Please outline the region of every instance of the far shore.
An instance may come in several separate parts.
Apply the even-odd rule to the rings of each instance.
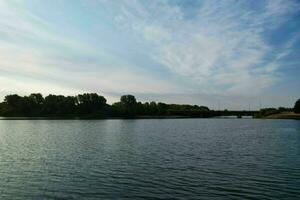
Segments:
[[[197,117],[181,116],[177,116],[173,115],[175,116],[138,116],[130,118],[120,117],[105,117],[101,118],[89,117],[4,117],[0,116],[0,120],[104,120],[117,119],[115,120],[122,119],[130,119],[128,120],[135,119],[175,119],[194,118],[204,118],[202,117]]]
[[[300,114],[299,114],[292,112],[281,112],[283,113],[273,114],[265,117],[263,118],[270,119],[291,119],[300,120]]]
[[[126,120],[145,119],[181,119],[196,118],[201,119],[199,118],[206,119],[210,118],[213,119],[240,119],[240,118],[233,116],[225,116],[205,117],[199,117],[183,116],[174,115],[170,116],[136,116],[131,118],[121,117],[105,117],[101,118],[93,117],[76,117],[72,116],[68,117],[20,117],[6,117],[0,116],[0,120],[117,120],[122,119]],[[243,116],[242,119],[289,119],[300,120],[300,114],[298,114],[291,112],[286,112],[284,113],[274,114],[267,116],[259,118],[251,117],[247,116]]]

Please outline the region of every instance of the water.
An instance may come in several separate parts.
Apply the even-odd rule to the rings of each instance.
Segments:
[[[50,120],[0,120],[0,199],[134,199],[300,199],[300,121],[286,120],[226,119],[160,119],[158,120]]]

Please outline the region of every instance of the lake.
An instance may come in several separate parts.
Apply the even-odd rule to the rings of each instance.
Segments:
[[[292,120],[227,119],[149,119],[145,120],[0,120],[0,199],[176,199],[300,199],[300,121]]]

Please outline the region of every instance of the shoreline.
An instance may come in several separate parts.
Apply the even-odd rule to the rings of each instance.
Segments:
[[[177,115],[139,115],[132,117],[113,117],[107,116],[109,117],[85,116],[71,116],[73,115],[65,116],[18,116],[12,117],[0,116],[0,120],[127,120],[148,119],[196,119],[194,118],[203,119],[283,119],[300,120],[300,113],[288,112],[283,112],[281,113],[273,114],[271,115],[258,117],[254,116],[249,116],[245,115],[241,117],[239,117],[234,115],[208,116],[199,116]]]
[[[261,118],[268,119],[287,119],[300,120],[300,114],[298,114],[290,112],[284,112],[282,113],[274,114],[264,117]]]
[[[150,119],[263,119],[275,119],[296,120],[300,120],[300,114],[286,115],[288,114],[274,114],[272,115],[258,118],[245,116],[241,118],[235,117],[222,116],[208,117],[201,117],[181,116],[139,116],[131,118],[119,117],[112,117],[98,118],[78,117],[1,117],[0,115],[0,121],[3,120],[54,120],[129,120]]]
[[[0,120],[129,120],[148,119],[197,119],[195,118],[200,119],[250,119],[247,117],[242,118],[223,116],[225,117],[220,116],[210,117],[203,117],[183,116],[178,116],[174,115],[172,116],[138,116],[130,118],[128,117],[105,117],[101,118],[93,117],[4,117],[0,116]]]
[[[127,120],[146,119],[176,119],[195,118],[205,118],[203,117],[197,117],[179,116],[139,116],[130,118],[122,117],[104,117],[100,118],[94,117],[4,117],[0,116],[0,120],[121,120],[119,119]],[[208,118],[207,116],[206,118]]]

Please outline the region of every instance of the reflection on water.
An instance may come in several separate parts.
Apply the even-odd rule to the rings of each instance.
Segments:
[[[300,121],[286,120],[223,119],[161,119],[159,120],[43,120],[0,120],[0,199],[117,199],[139,199],[193,199],[221,199],[225,198],[232,199],[300,199]]]

